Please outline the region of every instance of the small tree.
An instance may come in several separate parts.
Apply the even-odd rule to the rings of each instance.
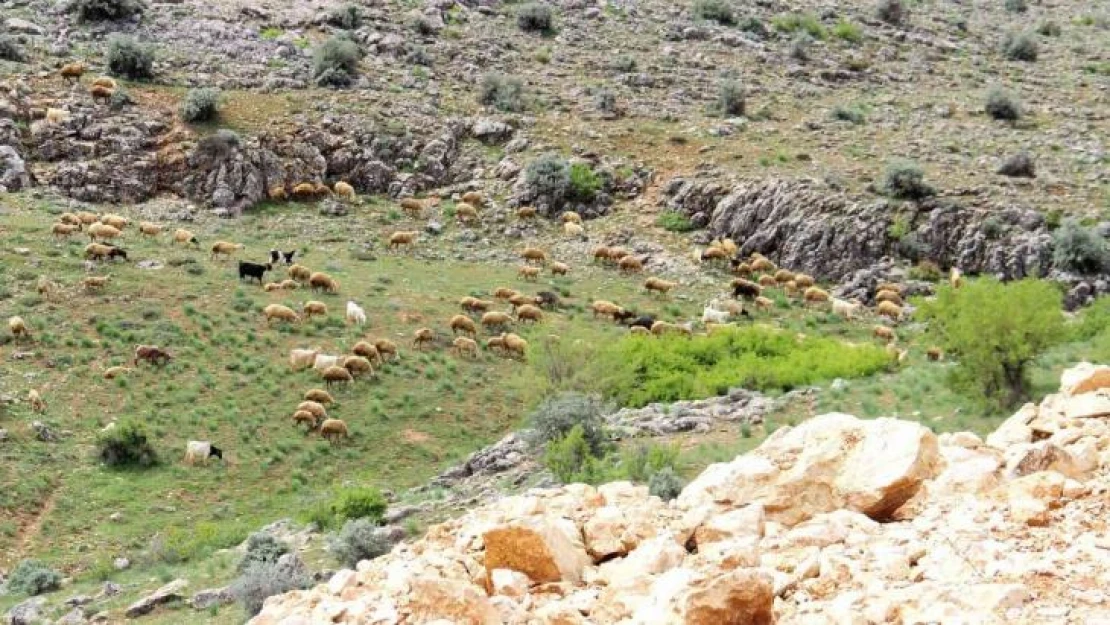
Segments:
[[[606,473],[601,455],[594,452],[586,438],[585,431],[582,424],[575,424],[564,437],[553,440],[548,443],[544,455],[544,464],[561,483],[583,482],[592,484],[604,481]]]
[[[389,552],[391,546],[387,538],[378,532],[378,528],[376,524],[368,519],[351,519],[346,522],[340,531],[328,540],[328,550],[343,567],[354,568],[360,561],[373,559]]]
[[[1017,61],[1032,62],[1036,61],[1038,57],[1038,47],[1034,38],[1027,33],[1022,33],[1018,34],[1011,33],[1004,39],[1003,50],[1006,58]]]
[[[266,598],[293,590],[307,588],[313,580],[300,561],[294,556],[281,559],[276,562],[256,562],[250,565],[229,587],[230,594],[240,602],[248,616],[254,616],[260,612]]]
[[[1086,274],[1099,273],[1110,265],[1110,258],[1105,240],[1092,230],[1085,228],[1073,219],[1068,219],[1053,234],[1053,263],[1058,269]]]
[[[187,122],[208,121],[215,119],[218,115],[218,111],[220,99],[220,90],[213,88],[190,89],[183,100],[180,113],[183,120]]]
[[[313,53],[313,77],[318,85],[342,87],[350,85],[357,71],[357,67],[361,54],[355,42],[345,36],[333,36],[315,49]]]
[[[934,194],[936,190],[924,182],[924,174],[920,167],[910,161],[898,161],[889,165],[884,173],[881,189],[885,194],[898,199],[920,199]]]
[[[98,456],[106,465],[114,467],[132,466],[147,467],[157,463],[157,454],[147,438],[147,434],[140,424],[128,421],[122,423],[100,434],[97,439]]]
[[[529,163],[526,167],[524,173],[524,180],[530,195],[538,201],[542,200],[552,207],[562,207],[568,195],[571,183],[571,174],[569,162],[555,154],[544,154]]]
[[[553,29],[553,13],[551,7],[546,4],[535,2],[522,5],[518,10],[516,15],[518,27],[525,32],[531,32],[550,33]]]
[[[534,432],[535,442],[542,445],[567,436],[576,426],[582,430],[582,436],[593,455],[602,455],[606,446],[607,440],[602,417],[612,408],[598,397],[575,393],[565,393],[545,399],[529,416],[529,426]]]
[[[984,108],[985,112],[993,118],[999,120],[1006,120],[1013,121],[1021,118],[1021,110],[1020,105],[1016,97],[1008,91],[999,87],[993,87],[988,93],[986,102]]]
[[[681,492],[685,484],[684,480],[670,467],[665,467],[652,475],[648,483],[650,495],[659,497],[665,501],[669,501],[677,497]]]
[[[281,556],[289,552],[288,545],[266,532],[254,532],[248,538],[245,552],[239,563],[238,570],[243,571],[257,563],[276,563]]]
[[[1047,282],[1030,279],[1004,284],[992,278],[971,281],[959,288],[941,287],[934,301],[922,301],[920,309],[923,318],[930,322],[930,330],[946,350],[956,356],[958,364],[952,371],[951,380],[955,387],[971,394],[980,394],[987,403],[1002,408],[1012,408],[1027,398],[1029,390],[1028,366],[1043,351],[1063,338],[1066,332],[1061,309],[1061,295],[1055,286]],[[1005,306],[1005,314],[1000,314],[1000,306]]]
[[[499,110],[506,112],[518,112],[524,109],[523,84],[519,78],[494,73],[484,74],[480,85],[478,99],[481,104],[493,106]]]
[[[107,59],[110,72],[114,75],[126,77],[133,80],[147,79],[153,76],[153,64],[154,56],[151,49],[138,43],[135,39],[127,36],[117,36],[110,39]]]
[[[340,520],[349,520],[367,518],[376,524],[381,521],[388,507],[388,503],[383,495],[378,489],[371,487],[354,487],[341,490],[335,498],[332,507],[336,517]]]
[[[720,85],[718,95],[718,101],[717,105],[718,109],[722,114],[729,115],[744,115],[746,108],[746,102],[744,90],[740,84],[734,81],[726,81]]]
[[[62,576],[56,571],[37,560],[26,559],[19,562],[17,566],[12,570],[7,582],[9,592],[31,595],[37,595],[56,590],[61,586]]]

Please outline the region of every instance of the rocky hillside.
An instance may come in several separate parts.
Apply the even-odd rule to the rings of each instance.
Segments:
[[[724,623],[921,622],[1096,622],[1110,617],[1103,589],[1110,577],[1104,508],[1110,481],[1110,367],[1082,364],[1063,373],[1060,393],[1024,407],[984,440],[970,433],[936,435],[919,424],[891,419],[864,421],[845,414],[828,414],[777,432],[754,452],[709,468],[669,503],[627,483],[535,490],[496,502],[429,530],[424,539],[395,547],[391,554],[335,574],[326,585],[269,599],[254,625],[309,622],[407,623],[446,620],[458,623],[677,623],[716,625]]]

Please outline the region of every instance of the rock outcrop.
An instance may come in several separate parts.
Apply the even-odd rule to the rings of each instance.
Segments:
[[[793,428],[781,428],[754,452],[708,469],[668,503],[629,483],[537,489],[500,500],[430,529],[425,537],[334,577],[331,584],[270,598],[253,624],[317,622],[401,623],[446,621],[476,623],[657,623],[732,624],[858,622],[1096,622],[1110,617],[1103,589],[1110,580],[1104,522],[1106,493],[1110,491],[1110,367],[1081,366],[1064,373],[1061,393],[1024,407],[984,441],[970,433],[936,435],[919,424],[889,419],[862,421],[845,414],[824,414]]]

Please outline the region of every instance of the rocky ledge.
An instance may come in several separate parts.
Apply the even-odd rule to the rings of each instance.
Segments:
[[[751,453],[709,468],[668,503],[629,483],[538,489],[503,499],[430,529],[422,540],[396,546],[390,554],[336,574],[323,586],[269,598],[254,625],[330,622],[371,623],[687,623],[691,624],[1002,622],[1105,622],[1110,616],[1106,587],[1110,581],[1110,542],[1105,539],[1105,507],[1110,487],[1110,367],[1083,364],[1064,373],[1061,392],[1026,406],[984,440],[970,433],[936,435],[918,423],[883,418],[866,422],[844,414],[825,414],[792,428],[782,428]]]

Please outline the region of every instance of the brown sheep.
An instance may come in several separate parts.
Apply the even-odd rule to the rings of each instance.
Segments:
[[[382,359],[377,347],[366,341],[358,341],[352,348],[352,353],[367,359],[372,363],[380,363]]]
[[[349,371],[342,367],[333,365],[323,371],[322,376],[328,389],[334,384],[347,384],[353,381],[353,377]]]
[[[465,193],[461,197],[461,201],[476,207],[481,207],[484,203],[484,199],[482,193],[477,191],[470,191]]]
[[[690,335],[692,335],[692,331],[689,328],[679,325],[660,320],[653,323],[650,330],[651,334],[657,336],[661,336],[667,333],[680,333]]]
[[[465,311],[470,312],[483,312],[489,309],[492,304],[491,302],[487,302],[471,296],[468,296],[461,299],[459,303],[460,307]]]
[[[373,377],[374,373],[372,364],[366,357],[357,356],[349,356],[343,360],[342,367],[348,370],[356,378],[363,374],[368,374]]]
[[[36,292],[41,296],[50,301],[60,289],[59,285],[43,276],[40,277],[36,285]]]
[[[538,303],[538,298],[517,293],[508,299],[514,310],[519,307],[529,304],[534,304]]]
[[[288,198],[288,193],[283,183],[278,185],[275,185],[269,188],[267,193],[269,200],[277,202],[285,202]]]
[[[593,258],[596,262],[596,260],[607,261],[610,259],[610,255],[611,249],[606,246],[599,246],[593,250]]]
[[[296,411],[305,411],[310,413],[315,416],[319,421],[327,418],[327,413],[324,405],[312,400],[304,400],[297,406]]]
[[[276,304],[269,304],[262,310],[268,326],[275,319],[284,322],[289,322],[298,323],[301,319],[293,310],[285,306]]]
[[[542,265],[546,263],[547,257],[545,251],[532,247],[526,247],[521,253],[521,257],[527,262],[535,262]]]
[[[179,243],[199,245],[199,242],[195,235],[190,231],[183,229],[176,229],[171,240],[174,244]]]
[[[928,360],[934,362],[939,361],[943,359],[943,350],[939,347],[934,346],[927,349],[926,353]]]
[[[45,412],[47,405],[45,401],[36,389],[29,389],[28,394],[28,399],[32,412],[41,413]]]
[[[664,296],[668,294],[671,290],[677,286],[676,282],[664,280],[656,277],[650,277],[645,281],[643,285],[646,290],[650,292],[656,292]]]
[[[14,338],[31,338],[31,333],[25,321],[20,316],[14,316],[9,318],[8,323],[8,327],[10,332]]]
[[[763,296],[755,297],[755,305],[758,309],[765,310],[770,310],[774,308],[774,301],[769,298]]]
[[[399,357],[398,347],[394,342],[387,339],[376,339],[373,343],[382,358],[383,362],[387,360],[387,355],[391,357]]]
[[[273,292],[283,290],[283,284],[276,282],[265,283],[263,290],[266,292]]]
[[[873,327],[873,336],[881,339],[888,343],[896,339],[895,334],[892,328],[882,325],[877,325]]]
[[[478,353],[478,345],[476,341],[470,338],[464,337],[456,337],[453,341],[452,346],[456,354],[460,356],[464,353],[466,353],[472,357],[477,357]]]
[[[587,240],[583,226],[572,222],[563,223],[564,229],[564,235],[568,237],[575,237],[580,238],[583,240]]]
[[[98,240],[105,241],[120,237],[123,233],[118,229],[109,225],[100,223],[96,223],[89,226],[87,233],[92,241]]]
[[[875,291],[877,293],[881,291],[891,291],[897,293],[901,296],[904,292],[904,287],[898,283],[884,282],[886,283],[881,283],[876,286]]]
[[[767,288],[771,288],[776,287],[778,283],[773,275],[769,275],[765,274],[760,276],[758,280],[758,284],[762,287]]]
[[[595,318],[600,315],[610,317],[615,320],[625,312],[623,308],[611,302],[603,300],[599,300],[592,303],[591,308]]]
[[[478,219],[478,214],[477,210],[474,206],[467,203],[458,203],[455,208],[455,215],[457,220],[461,223],[469,223]]]
[[[796,296],[799,290],[797,284],[795,280],[790,280],[783,285],[784,294],[788,297],[792,298]]]
[[[53,236],[59,238],[67,238],[76,232],[80,230],[80,227],[76,225],[61,223],[53,223],[51,232]]]
[[[543,317],[543,311],[534,305],[527,304],[520,306],[517,310],[517,318],[521,323],[528,321],[533,323],[542,321]]]
[[[517,275],[528,281],[536,281],[538,277],[540,269],[539,267],[525,265],[519,267],[518,270]]]
[[[437,197],[431,197],[424,200],[420,200],[415,198],[404,198],[399,202],[401,209],[412,217],[420,217],[424,209],[439,202]]]
[[[78,226],[79,229],[82,225],[82,223],[78,215],[71,213],[67,212],[62,214],[58,218],[60,223]]]
[[[719,247],[707,247],[700,255],[700,260],[703,262],[716,262],[728,260],[729,256],[725,250]]]
[[[239,250],[243,249],[244,245],[223,241],[218,241],[211,246],[211,258],[214,260],[221,255],[229,259],[233,253]]]
[[[321,182],[317,182],[314,186],[314,194],[317,198],[322,199],[331,196],[333,193],[331,188]]]
[[[629,333],[633,335],[643,335],[650,336],[651,334],[650,329],[643,326],[633,326],[629,328]]]
[[[876,294],[875,299],[876,303],[883,302],[890,302],[898,306],[903,306],[903,298],[896,292],[888,290],[881,290]]]
[[[85,258],[93,260],[98,260],[110,259],[121,254],[122,250],[109,245],[105,245],[94,243],[86,246],[84,250],[84,254]]]
[[[796,273],[794,276],[794,281],[798,289],[802,289],[803,290],[815,286],[815,281],[813,277],[807,274],[801,273]]]
[[[83,288],[87,291],[97,290],[104,287],[108,282],[111,276],[90,276],[83,279],[81,283]]]
[[[560,262],[552,262],[549,268],[552,275],[567,275],[569,268],[567,264]]]
[[[114,94],[114,90],[109,88],[97,85],[93,85],[89,90],[90,95],[94,103],[101,101],[108,103]]]
[[[307,431],[311,431],[316,429],[318,425],[317,417],[309,411],[295,411],[292,417],[294,427],[297,427],[302,424],[307,425]]]
[[[292,190],[292,196],[298,200],[310,200],[315,198],[316,194],[316,186],[312,183],[303,182],[294,186]]]
[[[537,214],[537,208],[530,206],[526,206],[518,209],[516,213],[518,219],[524,220],[527,219],[532,219],[536,218]]]
[[[169,363],[173,358],[172,354],[165,350],[157,346],[149,345],[137,345],[135,348],[132,361],[133,366],[137,366],[138,362],[142,360],[157,366],[163,366]]]
[[[302,311],[305,319],[308,319],[315,315],[324,316],[328,315],[328,310],[327,305],[323,302],[311,300],[304,303]]]
[[[482,326],[488,330],[491,330],[496,327],[499,328],[512,324],[512,319],[507,313],[496,311],[492,311],[482,315],[480,322]]]
[[[879,302],[876,308],[876,313],[880,316],[888,317],[893,320],[898,320],[902,317],[903,311],[901,307],[891,302]]]
[[[328,419],[321,424],[319,429],[320,435],[334,445],[344,438],[349,438],[349,432],[345,422],[338,419]]]
[[[743,277],[750,277],[753,273],[750,263],[745,262],[741,262],[732,267],[732,274]]]
[[[618,264],[620,271],[627,273],[635,273],[643,271],[643,265],[640,260],[630,255],[621,258]]]
[[[792,281],[796,278],[794,273],[784,269],[780,269],[774,273],[774,278],[777,284],[783,284]]]
[[[64,80],[71,82],[78,82],[83,75],[86,69],[84,63],[75,63],[64,64],[59,71],[59,73]]]
[[[105,370],[103,374],[103,378],[109,380],[114,379],[119,376],[128,373],[130,373],[131,369],[123,366],[112,366]]]
[[[808,287],[803,294],[803,298],[806,303],[816,303],[828,301],[830,297],[829,293],[817,287]]]
[[[418,234],[416,231],[400,231],[398,232],[394,232],[389,238],[388,248],[393,249],[402,246],[407,246],[411,247],[413,245]]]
[[[93,80],[92,85],[97,86],[105,87],[110,89],[114,89],[117,87],[117,83],[113,78],[105,76],[101,76]]]
[[[567,211],[561,214],[561,221],[565,224],[567,223],[582,224],[582,217],[577,212],[571,211]]]
[[[306,401],[313,401],[324,406],[329,405],[334,403],[334,398],[325,390],[316,388],[318,389],[311,389],[305,393],[303,399]]]
[[[415,331],[413,337],[413,346],[418,349],[422,348],[425,344],[434,343],[436,339],[436,334],[434,330],[430,328],[424,327]]]
[[[623,248],[619,247],[613,247],[609,249],[609,260],[613,262],[618,262],[630,255],[629,251]]]
[[[154,237],[160,235],[163,229],[163,226],[149,222],[140,222],[139,229],[141,234],[148,237]]]
[[[96,223],[99,219],[98,215],[94,213],[86,211],[81,211],[76,214],[78,219],[82,224],[87,225],[91,225],[92,223]]]
[[[526,359],[526,352],[528,344],[526,340],[516,334],[508,333],[501,336],[505,352],[510,355],[518,355],[522,360]]]
[[[122,231],[124,229],[130,224],[130,220],[122,216],[114,214],[106,214],[100,218],[100,222]]]
[[[761,256],[757,256],[751,263],[752,270],[756,272],[775,272],[778,268],[774,263],[765,257]]]
[[[518,294],[518,292],[512,289],[505,287],[499,287],[494,291],[493,295],[496,299],[507,300]]]
[[[285,279],[280,282],[280,285],[283,290],[295,290],[299,287],[299,283],[295,280],[291,279]]]
[[[337,181],[334,185],[334,192],[336,196],[350,202],[354,202],[356,199],[356,195],[353,186],[343,181]]]
[[[488,339],[485,343],[485,349],[490,351],[495,350],[505,350],[504,341],[502,336],[496,336]]]
[[[758,283],[742,278],[736,278],[729,283],[732,289],[734,298],[743,297],[750,300],[762,295],[762,288]]]
[[[328,293],[337,293],[339,290],[339,285],[332,277],[325,273],[321,272],[315,272],[310,275],[308,282],[314,292],[322,290]]]
[[[311,270],[299,264],[293,264],[286,270],[289,277],[300,282],[308,282],[313,274],[312,274]]]
[[[471,336],[476,336],[477,332],[477,327],[474,321],[465,315],[455,315],[448,321],[453,334],[458,334],[460,331]]]

